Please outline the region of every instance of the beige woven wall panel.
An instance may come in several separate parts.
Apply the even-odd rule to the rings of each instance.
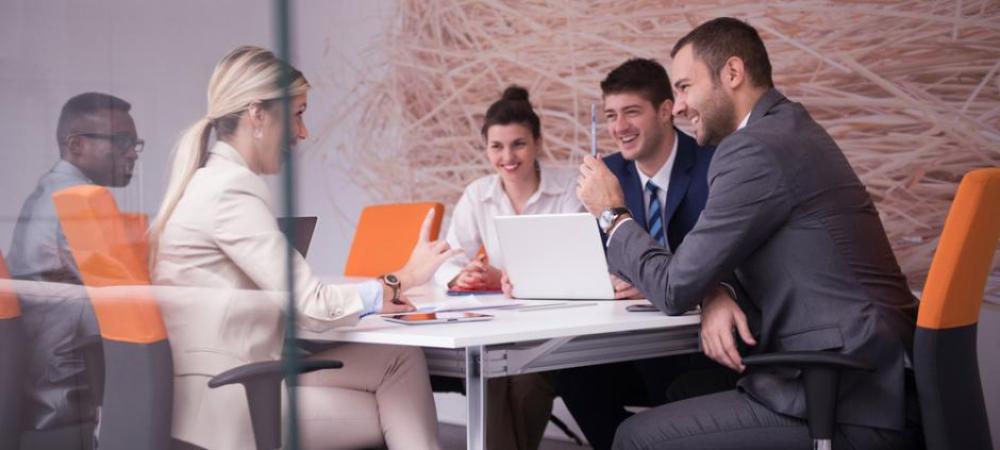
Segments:
[[[436,199],[452,205],[469,182],[492,171],[485,160],[480,132],[483,113],[508,83],[526,85],[543,124],[545,160],[575,166],[588,147],[589,105],[600,100],[599,82],[610,69],[631,57],[652,57],[669,66],[669,52],[675,41],[697,24],[719,15],[746,19],[762,33],[773,63],[776,85],[789,97],[804,104],[838,142],[875,199],[898,258],[913,287],[921,287],[947,210],[960,176],[974,167],[1000,166],[1000,1],[887,2],[865,1],[839,2],[783,1],[760,2],[568,1],[434,1],[402,0],[389,32],[376,45],[388,52],[382,77],[370,79],[356,87],[357,96],[344,103],[343,113],[362,114],[362,126],[350,131],[350,147],[335,150],[354,178],[384,201]],[[991,279],[991,298],[1000,299],[1000,270]],[[615,150],[602,125],[600,145],[604,153]]]

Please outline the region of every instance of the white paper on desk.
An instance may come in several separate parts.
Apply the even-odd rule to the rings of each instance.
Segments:
[[[417,311],[422,312],[464,311],[483,309],[513,308],[522,305],[522,302],[515,301],[508,299],[481,299],[473,295],[469,295],[447,300],[417,305]]]

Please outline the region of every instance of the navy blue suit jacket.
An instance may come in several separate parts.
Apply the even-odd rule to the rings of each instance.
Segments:
[[[695,139],[674,128],[679,141],[667,191],[666,205],[663,209],[667,235],[667,243],[673,252],[697,221],[706,202],[708,193],[707,171],[714,152],[714,147],[699,147]],[[606,165],[617,177],[623,189],[626,205],[637,222],[648,231],[648,222],[645,209],[642,185],[635,162],[625,160],[620,153],[614,153],[602,159]]]

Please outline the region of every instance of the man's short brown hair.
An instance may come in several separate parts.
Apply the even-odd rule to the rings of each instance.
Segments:
[[[600,84],[603,96],[624,93],[637,93],[649,101],[655,108],[659,108],[662,103],[667,100],[674,101],[670,79],[664,67],[656,61],[651,59],[633,58],[620,65],[610,72]]]
[[[742,59],[751,84],[760,87],[773,88],[772,69],[766,49],[756,29],[745,22],[734,18],[720,17],[701,24],[678,41],[671,51],[672,59],[680,49],[691,43],[694,56],[700,59],[708,66],[714,81],[720,82],[720,72],[728,59],[734,56]]]

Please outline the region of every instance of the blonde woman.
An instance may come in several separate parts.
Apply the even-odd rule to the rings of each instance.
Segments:
[[[309,134],[303,122],[309,85],[303,75],[263,49],[243,46],[230,52],[217,64],[208,86],[208,113],[185,132],[178,145],[166,195],[151,230],[153,280],[155,284],[257,290],[282,292],[286,289],[285,264],[286,241],[277,225],[269,191],[260,176],[280,171],[281,153]],[[209,389],[206,383],[211,376],[240,364],[279,358],[283,335],[281,302],[249,301],[236,294],[194,302],[164,302],[163,308],[174,357],[175,383],[172,437],[208,449],[253,449],[253,434],[243,389],[237,386]],[[302,436],[306,448],[358,448],[387,446],[393,449],[437,449],[436,414],[422,352],[412,348],[343,344],[313,357],[343,360],[345,368],[302,375],[299,399]],[[294,302],[301,327],[319,331],[355,322],[363,313],[411,311],[413,306],[392,287],[376,281],[353,285],[327,285],[317,280],[302,257],[294,255]],[[404,288],[427,282],[439,265],[452,254],[445,242],[427,242],[426,231],[403,269],[395,274]],[[283,122],[278,76],[284,67],[291,73],[291,142],[283,142]],[[208,148],[208,139],[214,131],[216,143]]]
[[[438,283],[459,290],[500,290],[504,260],[500,250],[493,218],[502,215],[541,214],[582,212],[584,208],[575,195],[576,171],[561,171],[537,164],[542,142],[540,120],[530,105],[528,91],[521,87],[511,86],[487,110],[482,132],[486,148],[485,157],[496,173],[473,181],[466,189],[455,207],[446,239],[449,245],[463,252],[439,267],[435,277]],[[546,374],[528,374],[488,380],[487,448],[528,450],[538,448],[551,413],[554,395]],[[488,259],[477,253],[484,247]]]

